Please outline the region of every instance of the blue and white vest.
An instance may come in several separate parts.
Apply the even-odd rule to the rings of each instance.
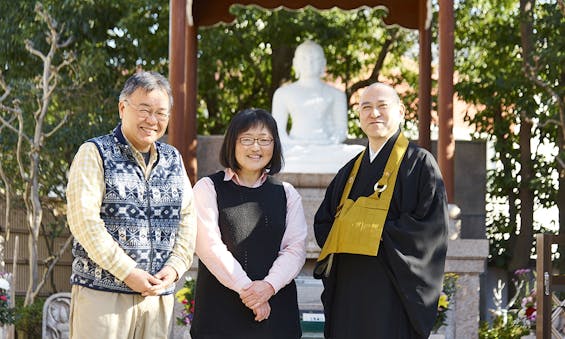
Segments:
[[[100,215],[108,232],[126,253],[137,262],[136,267],[153,274],[161,270],[171,253],[179,225],[183,195],[183,170],[182,159],[178,151],[170,145],[156,142],[158,157],[146,181],[142,168],[138,164],[118,125],[111,134],[90,139],[97,147],[102,159],[104,170],[105,191],[100,211]],[[83,247],[75,239],[72,252],[74,257],[72,267],[71,284],[81,285],[97,290],[122,293],[136,293],[110,273],[92,261]],[[175,290],[173,285],[162,294],[170,294]]]

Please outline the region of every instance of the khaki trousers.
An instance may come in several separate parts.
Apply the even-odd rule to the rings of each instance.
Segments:
[[[70,331],[70,339],[148,339],[167,338],[169,334],[174,304],[174,295],[144,297],[137,294],[125,294],[100,291],[73,284],[71,294]]]

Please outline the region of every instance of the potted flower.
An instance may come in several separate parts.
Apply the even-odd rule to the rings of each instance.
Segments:
[[[519,269],[514,272],[515,276],[517,277],[518,283],[515,283],[518,291],[517,295],[521,297],[521,302],[517,314],[518,321],[529,330],[530,334],[522,337],[523,338],[535,338],[535,331],[537,310],[535,280],[536,278],[535,271],[528,269]],[[533,287],[530,286],[531,283]]]
[[[193,318],[194,312],[194,294],[196,281],[189,276],[187,276],[184,283],[182,288],[177,291],[175,295],[177,301],[183,305],[180,316],[176,317],[177,324],[183,326],[190,326]]]
[[[503,303],[502,294],[505,284],[499,281],[498,287],[494,289],[494,303],[498,308],[490,311],[494,316],[491,323],[485,321],[481,325],[479,331],[479,339],[486,339],[511,338],[536,338],[535,333],[536,304],[535,295],[535,272],[530,269],[519,269],[514,272],[515,278],[512,279],[514,294],[505,306]]]
[[[432,329],[432,334],[429,338],[440,338],[444,335],[438,335],[441,327],[447,326],[448,312],[452,307],[454,295],[456,290],[457,275],[453,273],[447,273],[444,275],[443,286],[438,302],[437,316],[434,325]]]
[[[0,337],[4,338],[4,333],[6,325],[14,324],[15,320],[15,308],[11,307],[9,291],[10,291],[10,286],[11,274],[2,272],[0,275]]]

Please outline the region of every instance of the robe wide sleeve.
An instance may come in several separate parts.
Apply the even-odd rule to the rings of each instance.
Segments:
[[[447,199],[444,184],[438,167],[432,155],[426,151],[419,149],[408,153],[404,165],[415,164],[402,169],[403,181],[395,192],[394,202],[396,206],[389,211],[383,234],[383,244],[382,259],[386,262],[390,276],[401,298],[408,315],[416,331],[425,334],[430,332],[437,315],[437,304],[442,287],[447,247],[448,221]]]

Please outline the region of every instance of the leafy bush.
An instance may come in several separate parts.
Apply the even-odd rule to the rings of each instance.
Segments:
[[[492,326],[487,322],[482,322],[479,328],[479,339],[518,339],[525,335],[530,334],[530,329],[524,325],[511,313],[510,313],[505,316],[496,316],[493,321]]]
[[[36,298],[34,303],[28,306],[23,306],[24,301],[24,297],[17,297],[16,300],[15,329],[18,335],[18,339],[29,338],[41,338],[42,334],[42,320],[43,308],[46,298],[42,297],[40,298]]]

